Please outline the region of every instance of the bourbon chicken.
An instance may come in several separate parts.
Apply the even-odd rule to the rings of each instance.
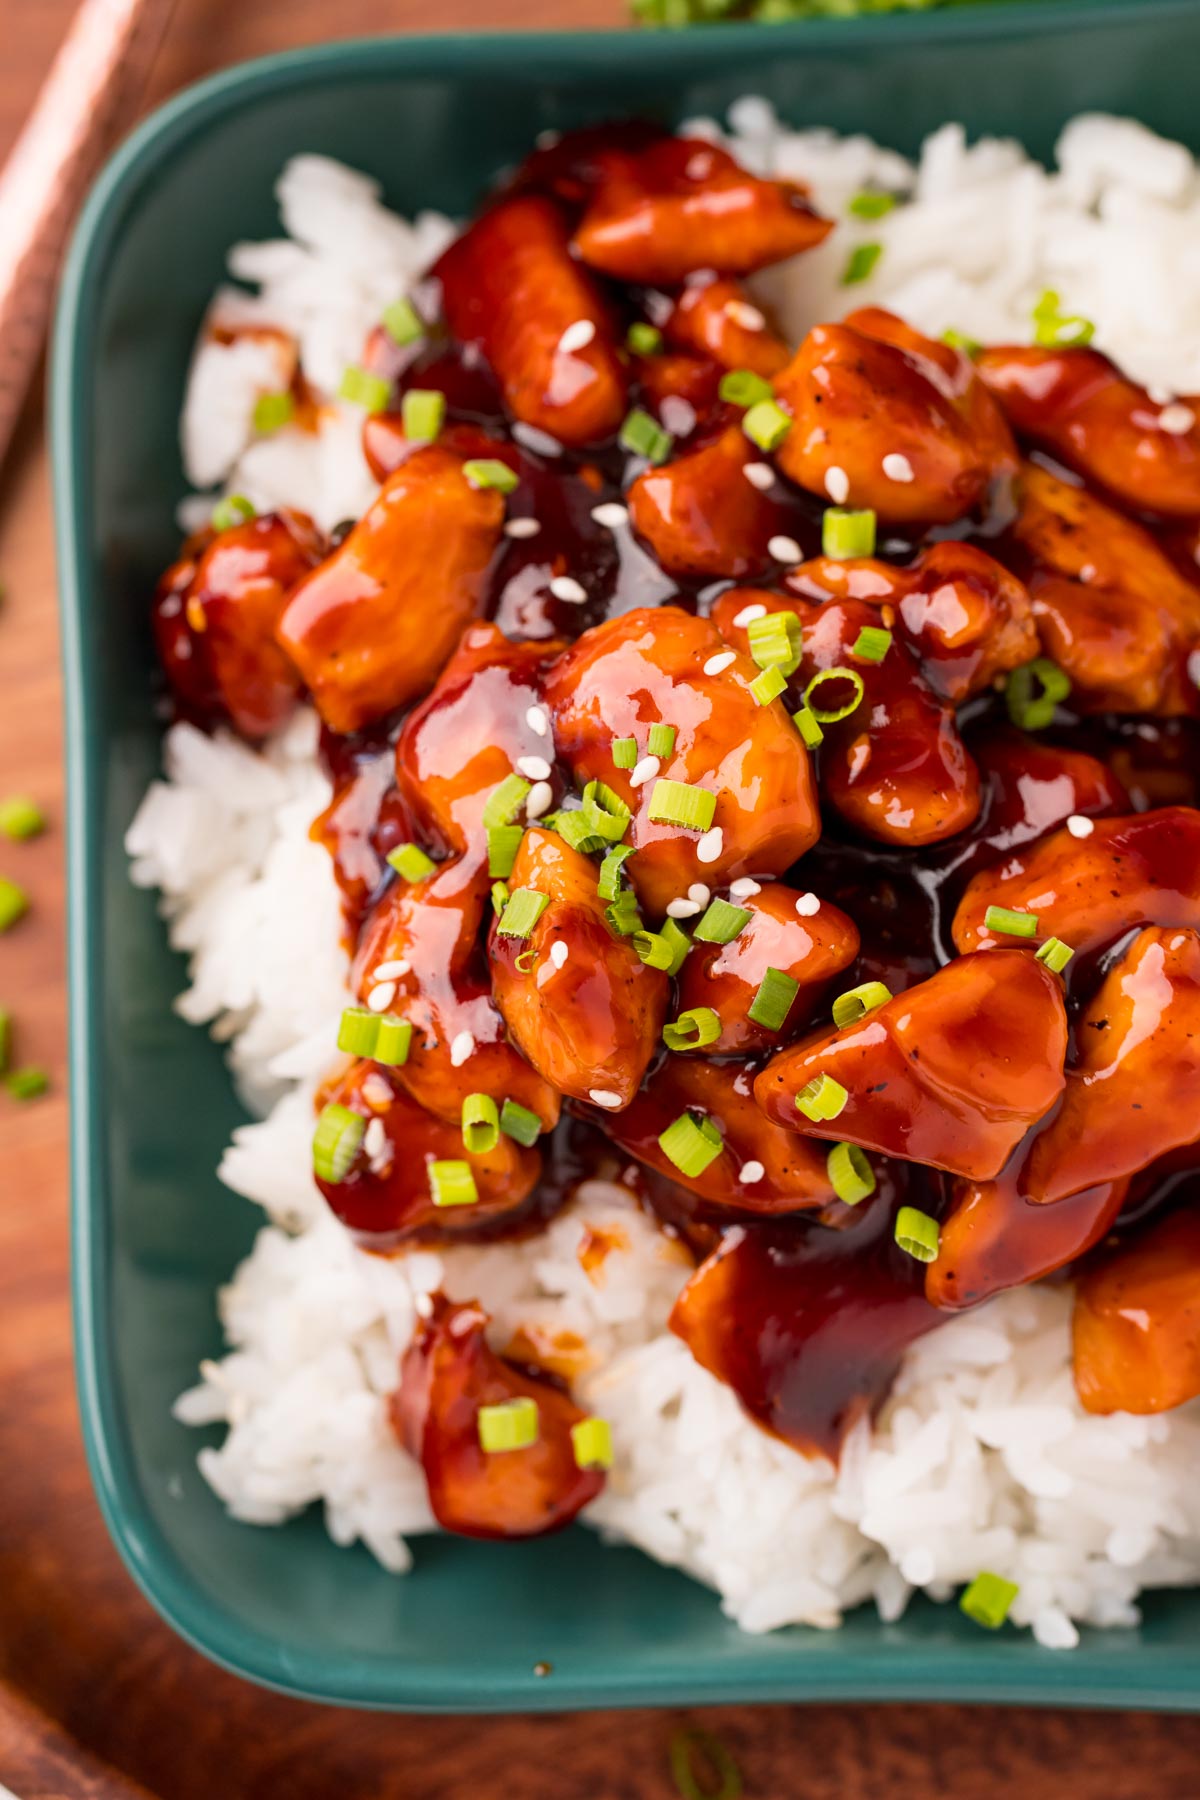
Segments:
[[[1049,1274],[1075,1280],[1074,1377],[1085,1409],[1155,1412],[1200,1394],[1200,1232],[1188,1200],[1200,1162],[1200,643],[1200,435],[1188,407],[1163,408],[1094,348],[961,347],[875,307],[815,326],[797,346],[754,293],[756,272],[815,247],[831,230],[798,185],[749,174],[722,148],[641,128],[591,129],[536,152],[445,252],[402,346],[382,320],[365,348],[363,448],[377,497],[327,542],[306,517],[229,498],[161,580],[152,622],[179,712],[261,741],[307,701],[319,715],[331,799],[314,826],[340,886],[352,995],[315,1107],[314,1180],[360,1245],[377,1252],[539,1232],[590,1172],[619,1173],[692,1261],[670,1327],[761,1425],[804,1453],[837,1457],[849,1429],[881,1406],[907,1347],[957,1312]],[[517,1538],[562,1527],[603,1490],[613,1438],[527,1340],[500,1342],[478,1302],[435,1295],[401,1361],[389,1416],[447,1530]]]

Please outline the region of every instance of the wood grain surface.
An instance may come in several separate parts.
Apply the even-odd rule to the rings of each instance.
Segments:
[[[32,401],[0,488],[0,792],[32,792],[53,822],[49,835],[27,846],[0,845],[0,870],[29,888],[32,914],[0,943],[0,1001],[17,1019],[20,1058],[52,1070],[53,1093],[23,1107],[0,1095],[0,1783],[25,1800],[276,1800],[667,1800],[674,1791],[666,1755],[672,1734],[691,1718],[718,1733],[738,1760],[749,1800],[1125,1800],[1191,1800],[1200,1793],[1200,1720],[950,1708],[733,1708],[702,1714],[652,1712],[480,1720],[392,1718],[308,1706],[256,1690],[201,1660],[160,1622],[129,1582],[105,1534],[86,1475],[73,1398],[67,1289],[66,1146],[59,701],[49,483],[40,406]],[[226,61],[336,35],[392,29],[611,25],[620,19],[618,0],[331,0],[178,0],[175,22],[152,76],[151,101]],[[0,155],[8,148],[67,23],[71,0],[0,0]]]

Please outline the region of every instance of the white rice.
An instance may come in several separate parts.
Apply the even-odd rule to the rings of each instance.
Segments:
[[[172,942],[191,956],[191,984],[176,1007],[225,1042],[240,1090],[262,1119],[235,1132],[220,1177],[272,1218],[219,1301],[230,1351],[176,1405],[186,1423],[226,1422],[222,1446],[200,1452],[201,1470],[237,1518],[272,1525],[319,1501],[335,1542],[361,1541],[394,1573],[410,1566],[408,1539],[433,1528],[420,1471],[388,1431],[384,1407],[422,1295],[439,1286],[489,1307],[500,1349],[515,1333],[574,1332],[588,1347],[576,1393],[613,1423],[617,1465],[586,1522],[708,1582],[743,1629],[836,1625],[846,1608],[872,1598],[884,1619],[898,1618],[915,1588],[942,1600],[985,1567],[1021,1584],[1012,1615],[1049,1648],[1072,1647],[1079,1625],[1134,1625],[1141,1589],[1200,1581],[1200,1402],[1154,1418],[1087,1416],[1073,1394],[1066,1289],[1022,1289],[948,1324],[916,1345],[876,1426],[855,1431],[837,1472],[772,1440],[663,1327],[687,1267],[620,1189],[593,1181],[538,1240],[375,1259],[357,1250],[320,1200],[309,1177],[313,1087],[327,1065],[346,984],[329,859],[306,835],[329,790],[315,762],[315,719],[304,712],[261,753],[179,724],[166,735],[164,780],[153,784],[127,836],[134,882],[161,889]],[[747,98],[731,110],[732,143],[746,163],[808,180],[822,209],[841,219],[854,192],[875,184],[909,197],[882,221],[841,223],[822,248],[756,283],[796,340],[810,324],[865,301],[888,304],[931,333],[953,326],[983,340],[1028,340],[1032,305],[1047,286],[1097,324],[1096,342],[1161,395],[1200,388],[1200,183],[1191,155],[1126,120],[1080,117],[1063,134],[1053,175],[1006,142],[968,144],[954,125],[928,140],[917,167],[863,139],[781,129],[764,102]],[[230,271],[260,290],[221,289],[210,320],[274,328],[275,334],[198,347],[182,423],[186,466],[195,485],[307,508],[326,526],[361,511],[374,489],[357,443],[362,415],[332,396],[384,305],[418,285],[451,228],[430,214],[410,226],[382,208],[375,183],[316,156],[290,162],[278,188],[287,239],[233,250]],[[320,432],[253,437],[254,399],[280,385],[295,356],[325,404]],[[576,1252],[586,1223],[616,1225],[621,1241],[589,1277]],[[871,279],[848,294],[839,281],[850,247],[867,239],[885,246]]]

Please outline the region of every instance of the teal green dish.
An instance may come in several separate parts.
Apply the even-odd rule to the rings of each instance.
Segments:
[[[766,1638],[740,1635],[706,1589],[630,1550],[608,1550],[588,1531],[512,1547],[430,1538],[405,1580],[386,1576],[363,1550],[335,1549],[315,1514],[277,1531],[233,1523],[194,1468],[200,1435],[172,1421],[170,1403],[220,1342],[213,1298],[260,1224],[254,1209],[218,1185],[214,1166],[239,1113],[218,1048],[170,1011],[184,971],[169,949],[151,897],[129,887],[121,837],[158,762],[160,725],[152,708],[148,596],[175,547],[173,507],[183,489],[175,428],[190,344],[230,242],[273,233],[272,181],[289,153],[321,150],[381,176],[393,206],[465,212],[491,175],[524,152],[535,132],[614,115],[718,112],[742,92],[764,92],[791,121],[870,130],[907,151],[945,118],[1016,135],[1043,156],[1068,115],[1095,106],[1133,113],[1200,150],[1192,71],[1200,64],[1200,7],[1195,0],[1012,0],[1012,4],[876,19],[678,33],[401,39],[339,44],[235,68],[179,96],[142,126],[108,166],[84,210],[65,277],[53,358],[53,431],[68,723],[73,1116],[74,1282],[79,1393],[93,1476],[108,1525],[136,1581],[190,1642],[229,1668],[276,1688],[327,1701],[395,1709],[485,1711],[746,1700],[939,1699],[1193,1709],[1200,1706],[1200,1592],[1150,1597],[1140,1630],[1088,1634],[1075,1654],[1048,1653],[1011,1629],[985,1634],[952,1609],[920,1604],[894,1626],[861,1609],[835,1636],[796,1628]]]

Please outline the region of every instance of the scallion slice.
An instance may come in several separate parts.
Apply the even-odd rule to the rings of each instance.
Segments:
[[[633,853],[633,846],[621,844],[607,852],[601,864],[597,885],[598,896],[605,901],[615,901],[622,890],[622,866]]]
[[[806,704],[791,716],[805,744],[810,749],[815,749],[823,742],[824,734],[815,715]]]
[[[503,494],[511,493],[518,486],[519,478],[516,472],[505,462],[497,458],[468,459],[463,465],[463,474],[472,487],[481,490],[494,490]]]
[[[371,1056],[376,1063],[391,1067],[400,1067],[406,1063],[410,1053],[413,1031],[412,1023],[389,1013],[377,1016],[378,1032]]]
[[[422,880],[434,870],[437,864],[416,844],[409,842],[397,846],[389,852],[386,859],[390,866],[407,882],[414,883]]]
[[[632,937],[642,929],[642,921],[636,897],[632,889],[621,889],[613,900],[605,909],[605,918],[614,934],[621,937]]]
[[[732,904],[721,898],[712,899],[694,929],[695,940],[723,945],[733,941],[750,921],[752,915],[749,910]]]
[[[491,899],[493,910],[496,914],[501,914],[508,902],[509,892],[506,882],[502,880],[497,880],[492,883],[491,890]]]
[[[511,824],[524,805],[531,790],[531,783],[515,772],[509,774],[490,794],[483,810],[482,821],[485,829]]]
[[[868,279],[882,255],[883,245],[878,242],[870,242],[857,245],[851,252],[844,267],[841,279],[842,286],[856,285]]]
[[[866,220],[875,220],[888,214],[896,204],[896,198],[893,194],[876,190],[862,190],[854,195],[848,204],[847,211],[851,216]]]
[[[673,437],[658,424],[652,416],[643,409],[634,408],[626,417],[620,429],[618,440],[622,448],[635,455],[643,456],[653,464],[658,465],[666,461],[673,447]]]
[[[608,840],[596,828],[594,821],[582,808],[559,811],[555,818],[555,829],[568,845],[585,855],[604,849]]]
[[[764,399],[749,408],[743,415],[742,428],[745,435],[763,451],[768,452],[778,449],[790,431],[793,421],[774,399]]]
[[[1003,1624],[1019,1591],[1019,1585],[989,1571],[982,1571],[971,1582],[960,1597],[959,1608],[966,1616],[987,1629],[996,1630]]]
[[[339,1185],[349,1172],[358,1154],[366,1129],[366,1121],[357,1113],[338,1103],[328,1103],[319,1114],[312,1144],[313,1169],[315,1177],[331,1185]]]
[[[1022,729],[1032,731],[1051,725],[1056,705],[1067,698],[1071,689],[1070,679],[1061,668],[1048,658],[1040,657],[1009,672],[1004,691],[1006,707],[1013,723]]]
[[[490,877],[505,879],[511,874],[524,832],[523,826],[514,824],[489,828],[486,835],[488,852],[488,873]]]
[[[658,722],[650,727],[648,742],[648,753],[661,759],[669,758],[673,754],[678,730],[674,725]]]
[[[678,1117],[658,1138],[659,1147],[670,1162],[683,1174],[690,1177],[699,1176],[720,1155],[723,1145],[720,1133],[710,1120],[685,1112]]]
[[[229,530],[254,519],[256,515],[255,506],[243,495],[235,494],[224,497],[215,505],[211,517],[211,523],[214,530],[219,533]]]
[[[663,1040],[669,1050],[678,1052],[702,1049],[717,1041],[721,1033],[721,1021],[719,1016],[711,1007],[691,1008],[680,1014],[676,1020],[665,1025],[662,1034]]]
[[[611,843],[619,842],[629,827],[631,812],[621,796],[605,784],[597,780],[591,780],[584,787],[582,813],[586,824],[594,834]]]
[[[656,326],[644,321],[634,321],[629,327],[626,336],[627,345],[636,355],[649,356],[661,352],[663,341],[662,333]]]
[[[611,1427],[608,1421],[597,1417],[588,1417],[573,1424],[570,1432],[573,1454],[577,1467],[583,1470],[607,1470],[613,1466],[613,1449]]]
[[[822,551],[827,558],[840,561],[873,556],[876,548],[876,513],[869,509],[857,510],[831,506],[825,510],[822,517]]]
[[[424,324],[411,302],[404,296],[386,306],[381,316],[381,321],[386,332],[397,346],[403,347],[424,335]]]
[[[799,990],[799,983],[785,972],[769,966],[748,1010],[747,1018],[753,1023],[767,1030],[776,1031],[781,1029]]]
[[[541,1132],[541,1122],[538,1115],[507,1097],[500,1110],[499,1126],[502,1133],[527,1148],[535,1143]]]
[[[715,813],[716,795],[709,790],[680,781],[660,778],[656,780],[649,804],[649,817],[652,822],[668,823],[684,829],[705,832],[711,827]]]
[[[637,739],[631,736],[613,740],[611,751],[614,766],[621,769],[631,769],[635,767],[638,759]]]
[[[832,1016],[835,1026],[839,1028],[855,1022],[869,1012],[885,1004],[893,998],[892,993],[881,981],[869,981],[843,993],[833,1001]]]
[[[261,435],[271,435],[291,421],[294,411],[294,402],[291,393],[285,390],[261,394],[255,404],[253,415],[253,425],[255,432]]]
[[[448,1159],[444,1160],[430,1160],[428,1167],[429,1184],[433,1205],[438,1208],[477,1204],[479,1197],[473,1172],[465,1160]]]
[[[972,359],[978,356],[983,347],[981,343],[965,334],[956,328],[951,327],[946,329],[941,335],[941,341],[950,347],[958,350]]]
[[[500,935],[524,938],[529,936],[549,902],[549,897],[542,892],[529,888],[517,888],[511,892],[496,929]]]
[[[751,656],[760,669],[778,668],[786,676],[792,674],[799,665],[802,646],[802,629],[799,617],[793,611],[781,611],[766,614],[751,621],[747,629],[748,644]]]
[[[41,834],[45,828],[45,817],[35,801],[27,796],[15,795],[0,802],[0,833],[14,841],[27,841]]]
[[[732,369],[723,374],[720,380],[718,392],[721,399],[732,404],[747,408],[761,402],[774,400],[774,392],[770,382],[749,369]]]
[[[1091,342],[1095,331],[1094,323],[1080,315],[1062,314],[1060,294],[1047,288],[1042,294],[1032,310],[1035,343],[1042,347],[1081,347]]]
[[[39,1097],[47,1091],[50,1079],[48,1074],[44,1069],[34,1066],[28,1066],[13,1070],[4,1077],[5,1089],[14,1100],[23,1101]]]
[[[5,932],[17,923],[28,911],[29,901],[27,894],[18,884],[0,875],[0,932]]]
[[[759,706],[767,705],[786,691],[787,681],[781,669],[777,664],[762,670],[750,685],[750,692]]]
[[[896,1216],[894,1228],[894,1239],[899,1248],[916,1260],[925,1263],[931,1263],[937,1259],[940,1246],[940,1227],[935,1219],[920,1209],[909,1206],[901,1206]]]
[[[539,1440],[539,1417],[537,1403],[532,1397],[522,1396],[504,1402],[480,1406],[477,1415],[477,1430],[480,1447],[487,1454],[515,1451],[530,1447]]]
[[[412,388],[404,394],[401,404],[402,422],[405,436],[410,442],[433,443],[440,434],[446,411],[446,397],[440,390]]]
[[[486,1093],[475,1093],[465,1096],[462,1103],[461,1124],[463,1142],[469,1154],[484,1155],[496,1148],[500,1135],[499,1110],[494,1099]]]
[[[882,663],[891,648],[893,640],[891,631],[881,627],[864,626],[860,631],[851,650],[851,654],[860,660],[875,664]]]
[[[984,917],[984,927],[990,932],[1023,938],[1031,938],[1037,935],[1039,922],[1038,915],[989,904]]]
[[[354,1057],[372,1058],[378,1034],[379,1015],[364,1007],[347,1007],[342,1011],[337,1040],[337,1049]]]
[[[1057,937],[1051,937],[1039,949],[1036,954],[1036,959],[1045,964],[1053,973],[1061,973],[1074,955],[1073,949]]]
[[[796,1108],[811,1122],[817,1123],[829,1121],[839,1116],[847,1104],[848,1091],[834,1078],[824,1073],[811,1079],[797,1095],[795,1101]]]
[[[360,406],[369,414],[377,414],[386,409],[391,395],[391,383],[385,378],[351,364],[345,369],[339,389],[339,396],[352,404]]]
[[[853,713],[863,699],[865,688],[862,677],[857,671],[844,666],[836,666],[820,672],[813,677],[804,691],[804,700],[815,718],[821,725],[838,722]],[[814,698],[822,687],[837,682],[849,682],[853,689],[852,698],[840,707],[819,707]]]
[[[514,965],[518,972],[523,975],[530,973],[538,960],[536,948],[530,947],[516,955]]]
[[[855,1206],[874,1192],[876,1184],[874,1175],[867,1157],[859,1146],[839,1141],[832,1147],[827,1157],[827,1173],[836,1195],[846,1205]]]
[[[641,961],[651,967],[660,969],[670,975],[677,974],[691,947],[691,940],[675,920],[667,918],[660,933],[640,930],[633,934],[633,946]]]

